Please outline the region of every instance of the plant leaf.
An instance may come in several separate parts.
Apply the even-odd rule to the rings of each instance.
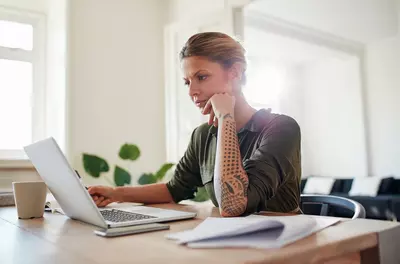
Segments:
[[[191,201],[202,202],[206,201],[210,199],[208,194],[205,188],[203,187],[199,187],[197,190],[195,197],[195,198],[191,199],[193,200]]]
[[[157,179],[155,175],[151,173],[145,173],[141,175],[138,181],[139,184],[142,185],[150,184],[158,182],[157,181]]]
[[[164,164],[163,164],[161,168],[156,172],[155,177],[156,177],[158,181],[162,180],[168,171],[169,170],[175,165],[172,163],[166,163]]]
[[[126,184],[130,184],[131,182],[131,176],[129,172],[122,168],[116,165],[115,167],[114,174],[114,180],[117,186],[123,186]]]
[[[133,161],[139,158],[140,154],[140,150],[137,145],[131,144],[127,144],[122,145],[119,152],[119,157],[124,160],[126,160],[128,159]]]
[[[82,156],[83,164],[84,168],[86,172],[87,173],[93,177],[98,178],[102,172],[108,172],[109,170],[109,166],[107,162],[102,158],[95,155],[94,155],[83,153],[83,158]]]

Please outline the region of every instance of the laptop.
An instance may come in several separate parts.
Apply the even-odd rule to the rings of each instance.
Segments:
[[[75,171],[70,165],[54,138],[51,137],[24,147],[25,152],[30,159],[39,174],[55,198],[66,215],[72,219],[79,220],[103,228],[111,228],[162,222],[194,218],[196,213],[150,207],[146,206],[136,206],[120,208],[98,208],[90,195],[78,176]]]

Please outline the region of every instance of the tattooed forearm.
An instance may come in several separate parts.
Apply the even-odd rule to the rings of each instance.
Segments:
[[[230,216],[234,216],[241,215],[245,211],[247,203],[247,197],[248,179],[244,176],[237,175],[230,178],[228,175],[227,180],[222,188],[221,197],[221,208],[223,212]]]
[[[216,198],[218,199],[221,213],[224,216],[236,216],[240,215],[245,211],[247,204],[248,177],[242,166],[242,162],[240,152],[239,145],[236,133],[236,128],[234,120],[230,114],[226,114],[222,119],[221,125],[219,126],[218,147],[219,152],[217,153],[216,172],[215,176],[218,183],[216,187],[220,189],[216,193],[221,196]]]

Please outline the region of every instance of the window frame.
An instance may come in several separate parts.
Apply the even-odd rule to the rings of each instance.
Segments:
[[[33,93],[32,102],[32,140],[33,142],[43,137],[46,131],[46,124],[45,120],[46,106],[46,16],[40,13],[23,11],[18,9],[0,7],[0,20],[23,23],[32,25],[33,31],[33,46],[32,50],[25,50],[17,48],[9,48],[0,46],[0,59],[29,62],[32,63],[32,89]],[[32,166],[23,149],[15,150],[0,149],[0,168],[28,167]]]

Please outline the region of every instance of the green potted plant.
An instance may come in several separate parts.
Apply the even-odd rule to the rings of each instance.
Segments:
[[[87,174],[95,178],[99,178],[101,175],[110,171],[110,167],[107,161],[103,158],[97,155],[88,153],[82,153],[82,160],[84,169]],[[165,163],[154,173],[143,173],[138,179],[138,184],[142,185],[155,183],[163,181],[168,171],[175,165],[172,163]],[[119,186],[130,185],[132,178],[129,171],[115,164],[113,175],[113,182],[108,177],[104,177],[112,186]],[[124,160],[135,161],[140,157],[141,153],[138,145],[125,143],[120,148],[118,155],[120,159]],[[209,199],[208,195],[204,188],[199,188],[193,201],[201,202]]]

